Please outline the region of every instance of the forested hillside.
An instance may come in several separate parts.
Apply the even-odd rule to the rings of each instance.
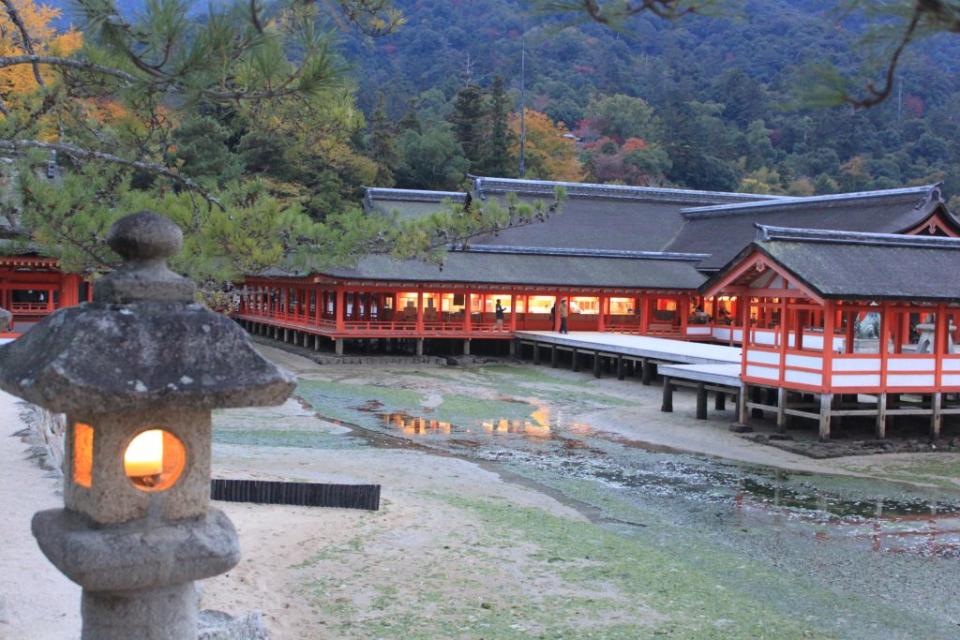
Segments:
[[[859,70],[870,69],[871,57],[861,42],[862,30],[852,19],[842,23],[833,12],[840,3],[815,0],[754,0],[718,17],[692,16],[673,23],[650,17],[635,18],[621,33],[566,17],[538,15],[524,10],[528,5],[511,0],[398,0],[408,22],[395,34],[378,40],[353,36],[342,42],[341,51],[354,70],[360,105],[371,116],[381,104],[371,140],[386,152],[373,157],[387,168],[380,178],[408,187],[455,187],[464,170],[489,170],[495,117],[489,115],[494,77],[502,76],[507,88],[507,112],[517,113],[520,82],[521,36],[526,31],[529,148],[526,168],[528,177],[581,179],[646,184],[672,184],[697,188],[804,194],[889,187],[943,180],[948,193],[960,193],[960,92],[957,70],[960,38],[945,36],[913,46],[904,60],[894,97],[876,108],[854,113],[850,107],[809,107],[823,75],[810,67],[827,61],[852,78]],[[517,173],[516,115],[509,119],[506,146],[512,155],[501,167],[509,176]]]

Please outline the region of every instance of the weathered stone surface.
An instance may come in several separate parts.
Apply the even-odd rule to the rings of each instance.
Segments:
[[[183,237],[180,228],[167,218],[148,211],[143,211],[121,218],[111,228],[107,240],[112,249],[126,260],[124,264],[98,282],[94,291],[94,301],[105,303],[128,303],[142,300],[192,302],[195,292],[195,286],[191,281],[168,270],[166,260],[181,250]]]
[[[84,591],[82,597],[83,626],[81,640],[191,640],[196,636],[198,621],[198,596],[194,583],[181,584],[131,593],[111,593]]]
[[[83,410],[101,412],[113,409],[132,409],[160,401],[183,401],[202,408],[280,404],[292,391],[296,380],[261,357],[251,346],[243,330],[232,321],[195,304],[186,305],[144,302],[119,307],[94,303],[57,311],[17,341],[0,348],[0,387],[34,403],[62,413]]]
[[[269,636],[263,622],[259,612],[252,612],[240,618],[235,618],[223,612],[210,610],[200,612],[198,640],[268,640]]]
[[[149,516],[173,520],[202,517],[210,506],[210,466],[212,431],[210,411],[174,405],[161,405],[142,410],[101,414],[70,414],[67,438],[67,451],[74,451],[75,423],[80,422],[92,427],[96,461],[92,469],[92,482],[88,488],[73,482],[64,483],[65,507],[84,514],[99,524],[118,524]],[[175,485],[163,491],[147,492],[136,487],[126,475],[123,463],[123,454],[135,436],[146,429],[163,429],[179,439],[186,450],[185,465]],[[72,455],[66,458],[66,472],[69,478],[75,478],[74,467],[75,461]]]
[[[64,497],[67,509],[40,512],[34,516],[32,530],[44,554],[66,576],[83,587],[83,640],[192,640],[198,636],[198,599],[193,581],[226,572],[240,561],[236,530],[223,512],[209,509],[211,441],[210,413],[213,408],[281,404],[292,392],[296,379],[259,356],[240,326],[194,302],[194,284],[169,270],[165,261],[182,247],[182,233],[171,221],[148,211],[121,218],[111,229],[108,241],[125,263],[97,284],[93,302],[61,310],[47,317],[18,340],[0,348],[0,387],[50,411],[67,414]],[[124,459],[134,438],[150,430],[162,430],[160,441],[149,441],[142,461],[126,470]]]
[[[13,314],[8,310],[0,307],[0,332],[4,332],[8,330],[12,326],[13,318]]]
[[[295,377],[264,359],[253,348],[244,331],[236,323],[197,304],[142,302],[120,306],[91,303],[56,311],[16,341],[0,347],[0,388],[36,404],[60,413],[87,412],[97,413],[134,409],[159,402],[182,402],[198,408],[253,406],[281,404],[294,390]]]
[[[165,523],[147,519],[123,525],[100,528],[81,515],[65,509],[37,512],[32,523],[33,533],[46,557],[65,575],[88,591],[109,592],[160,588],[214,576],[229,570],[239,562],[239,548],[236,530],[226,515],[214,508],[202,519]]]

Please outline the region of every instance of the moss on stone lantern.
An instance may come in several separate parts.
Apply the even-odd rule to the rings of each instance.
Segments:
[[[0,347],[0,388],[40,406],[67,416],[64,492],[65,508],[36,513],[32,530],[48,560],[83,588],[83,640],[184,640],[197,637],[198,598],[193,581],[226,572],[239,561],[238,537],[230,520],[220,511],[210,507],[211,413],[214,408],[275,405],[284,402],[294,388],[295,378],[258,355],[239,325],[195,302],[194,283],[170,271],[165,262],[182,248],[182,232],[172,221],[148,211],[121,218],[111,229],[107,242],[125,260],[123,265],[97,283],[93,302],[56,311],[11,344]]]

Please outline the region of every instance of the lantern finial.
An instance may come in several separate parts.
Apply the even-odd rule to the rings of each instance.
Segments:
[[[150,300],[162,302],[189,302],[194,300],[195,286],[191,281],[176,274],[167,267],[167,260],[179,252],[183,244],[183,235],[179,227],[168,218],[149,211],[142,211],[120,219],[112,225],[107,238],[109,246],[124,259],[123,265],[98,282],[94,292],[94,301],[119,304]]]

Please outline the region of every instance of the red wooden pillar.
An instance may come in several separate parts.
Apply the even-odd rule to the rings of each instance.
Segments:
[[[939,304],[936,309],[935,339],[933,351],[935,358],[935,379],[934,381],[937,392],[942,388],[942,371],[944,354],[949,353],[947,336],[948,318],[946,317],[947,309],[945,304]]]
[[[342,286],[337,286],[336,290],[335,309],[335,326],[338,333],[345,331],[345,294]]]
[[[854,353],[855,348],[855,314],[849,312],[844,313],[847,319],[847,325],[845,328],[845,353],[850,354]]]
[[[788,321],[788,306],[787,297],[781,298],[780,336],[779,371],[779,382],[782,387],[785,380],[785,376],[787,352],[789,341],[789,335],[790,329]]]
[[[60,307],[69,307],[79,304],[79,295],[80,277],[76,274],[64,274],[60,292]]]
[[[607,306],[609,302],[609,297],[602,294],[599,297],[599,313],[597,329],[600,332],[604,332],[606,328],[606,322]]]
[[[650,309],[650,294],[643,294],[641,298],[640,309],[640,335],[647,335],[649,331]]]
[[[880,385],[884,392],[887,388],[887,376],[890,338],[894,329],[892,326],[893,315],[891,311],[889,303],[884,302],[882,305],[882,311],[879,352],[880,356]]]
[[[464,331],[468,334],[472,332],[472,295],[470,291],[464,291]]]
[[[836,317],[835,304],[833,301],[827,301],[824,314],[823,347],[823,372],[822,389],[824,393],[829,393],[832,388],[832,370],[833,348],[833,341]]]
[[[516,305],[517,299],[517,295],[512,293],[510,299],[510,323],[509,327],[511,333],[515,333],[517,329],[517,310]]]
[[[417,333],[422,335],[424,331],[424,314],[423,303],[424,299],[422,290],[418,290],[417,295],[417,305],[416,328]]]
[[[316,306],[315,311],[315,325],[320,327],[325,302],[326,292],[322,290],[319,285],[315,285],[314,289],[315,293],[315,302]]]
[[[680,327],[681,339],[687,340],[687,331],[689,311],[689,295],[685,294],[679,297],[678,302],[678,310],[680,313]]]

